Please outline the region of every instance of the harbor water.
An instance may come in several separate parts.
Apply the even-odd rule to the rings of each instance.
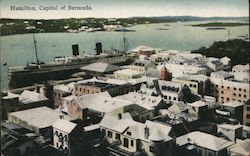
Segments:
[[[194,50],[204,46],[209,47],[214,41],[223,41],[240,36],[249,35],[249,26],[226,27],[226,29],[210,30],[206,30],[206,27],[191,27],[192,24],[208,23],[206,20],[201,22],[187,22],[165,23],[138,25],[128,28],[136,31],[134,32],[125,32],[125,36],[128,44],[128,49],[132,49],[140,45],[145,45],[150,47],[168,50],[173,49],[182,51],[183,50]],[[56,56],[72,56],[72,51],[71,47],[74,43],[79,45],[80,54],[86,53],[93,54],[94,52],[96,42],[101,42],[104,50],[108,51],[112,48],[121,50],[123,46],[123,32],[104,32],[100,31],[89,33],[85,32],[73,33],[43,33],[35,34],[37,45],[37,49],[39,60],[44,62],[53,60]],[[8,80],[7,71],[8,67],[24,65],[28,62],[35,61],[35,52],[32,34],[19,35],[1,36],[1,85],[3,90],[7,89]]]

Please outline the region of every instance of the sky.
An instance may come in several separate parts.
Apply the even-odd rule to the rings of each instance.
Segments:
[[[121,18],[139,16],[144,16],[148,17],[153,16],[189,16],[212,17],[217,16],[224,17],[234,17],[249,16],[249,4],[248,0],[0,0],[1,6],[1,10],[0,14],[1,18],[11,18],[34,19],[47,19],[70,18],[77,18],[94,17],[101,18],[99,17],[110,18]],[[75,6],[84,7],[88,6],[92,8],[92,10],[75,10],[77,11],[69,10],[56,10],[50,11],[40,10],[39,8],[54,6],[62,7],[65,6]],[[36,7],[36,11],[20,11],[11,10],[11,6],[21,7],[23,6]]]

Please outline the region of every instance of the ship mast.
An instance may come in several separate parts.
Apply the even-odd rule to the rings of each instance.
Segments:
[[[33,32],[33,38],[35,50],[36,57],[37,65],[41,64],[39,62],[37,51],[37,43],[36,45],[37,41],[35,40],[35,36]]]
[[[125,30],[123,30],[123,49],[125,53],[126,53],[128,49],[127,42],[127,38],[125,38]]]

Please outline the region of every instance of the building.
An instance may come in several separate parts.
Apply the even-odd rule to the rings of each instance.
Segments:
[[[228,150],[229,156],[249,156],[250,150],[249,146],[250,142],[250,139],[245,139],[245,140],[237,142],[236,144],[229,147],[228,146]]]
[[[230,80],[234,79],[234,75],[231,74],[225,71],[219,70],[221,71],[212,72],[210,76],[212,78],[216,78],[226,80]]]
[[[114,116],[110,116],[106,115],[100,122],[100,129],[109,142],[108,151],[109,149],[109,155],[119,156],[121,155],[128,156],[136,154],[142,154],[150,156],[156,155],[159,156],[172,155],[173,139],[170,135],[171,127],[167,125],[165,125],[147,120],[144,124],[139,122],[134,121],[130,119],[119,118]]]
[[[181,77],[177,77],[172,79],[173,82],[180,83],[184,85],[188,86],[192,93],[198,95],[198,94],[204,96],[204,95],[208,95],[209,94],[210,82],[207,76],[203,75],[185,75],[184,77],[184,75]]]
[[[63,117],[58,113],[60,112],[47,107],[37,107],[39,108],[34,108],[26,110],[15,112],[9,113],[8,117],[8,121],[12,122],[16,124],[26,128],[30,130],[48,137],[52,136],[52,125],[59,119]],[[69,120],[69,117],[65,115],[64,114],[63,118]]]
[[[250,126],[250,100],[249,100],[244,104],[243,109],[243,125]]]
[[[126,101],[109,97],[105,95],[101,94],[87,94],[89,95],[85,95],[74,98],[70,104],[68,106],[68,114],[72,120],[80,119],[83,120],[87,118],[88,116],[98,120],[102,118],[106,113],[115,112],[118,114],[119,113],[123,113],[124,111],[124,107],[126,107],[132,104],[131,102]]]
[[[150,69],[155,69],[156,67],[156,65],[150,60],[148,60],[144,58],[142,58],[135,60],[129,67],[129,69],[140,72],[140,73],[144,74]]]
[[[75,96],[79,96],[87,94],[93,94],[108,91],[111,96],[115,96],[119,95],[124,94],[130,91],[133,91],[133,89],[131,88],[129,83],[125,81],[121,81],[113,80],[112,81],[106,80],[99,80],[95,78],[92,79],[84,80],[76,83],[75,86]]]
[[[234,79],[238,81],[244,82],[248,82],[248,84],[250,80],[249,73],[250,73],[249,70],[250,72],[249,67],[250,67],[249,64],[245,64],[247,65],[237,65],[232,68],[232,73],[230,73],[234,75]]]
[[[71,155],[70,154],[72,143],[74,140],[76,136],[76,130],[77,124],[74,123],[66,120],[60,119],[54,123],[52,127],[53,127],[53,147],[59,150],[63,153],[67,155]]]
[[[138,78],[142,77],[143,73],[141,72],[129,69],[123,69],[121,70],[115,71],[114,74],[114,78],[120,80],[129,80]]]
[[[244,104],[240,102],[236,101],[232,101],[232,102],[223,103],[221,106],[221,110],[227,112],[228,112],[230,118],[232,118],[236,119],[242,123],[243,121],[243,106]]]
[[[112,74],[113,72],[121,69],[121,67],[119,66],[114,65],[106,63],[98,62],[97,63],[93,63],[85,66],[80,69],[83,70],[85,72],[86,76],[93,78],[92,77],[100,76],[104,76],[108,74]]]
[[[159,94],[165,99],[171,101],[182,101],[187,91],[189,90],[187,86],[182,84],[170,81],[168,81],[158,80],[156,84],[155,82],[155,87]]]
[[[20,95],[11,93],[9,92],[5,94],[6,95],[2,97],[2,115],[3,119],[7,119],[8,113],[18,111],[44,106],[50,106],[49,99],[47,98],[43,95],[34,91],[32,91],[24,90]]]
[[[204,101],[198,100],[200,101],[192,102],[194,103],[190,103],[186,104],[190,107],[189,108],[188,112],[191,114],[197,115],[199,119],[205,119],[203,118],[207,115],[208,111],[208,104]]]
[[[233,143],[233,142],[228,141],[217,137],[210,134],[205,133],[198,131],[194,131],[182,136],[176,138],[176,143],[179,148],[179,151],[178,149],[180,155],[195,155],[197,154],[203,156],[223,156],[227,155],[227,148],[234,144]]]
[[[237,101],[245,103],[249,98],[249,84],[247,83],[238,82],[226,80],[215,78],[210,78],[211,84],[211,89],[212,95],[216,98],[219,103],[223,103],[233,101]]]
[[[224,136],[229,140],[233,142],[236,142],[236,139],[238,139],[242,137],[242,132],[243,128],[242,125],[238,124],[234,125],[228,124],[218,124],[217,127],[217,132],[218,134],[222,134]]]
[[[158,111],[161,107],[162,108],[166,107],[166,103],[165,102],[162,98],[158,96],[158,97],[147,95],[136,92],[130,92],[130,93],[119,96],[116,97],[116,98],[124,100],[129,101],[142,107],[149,110],[154,110],[153,116],[154,116],[158,115]]]
[[[223,65],[222,61],[221,63],[219,59],[215,58],[216,59],[212,59],[207,62],[206,65],[207,66],[209,70],[214,71],[224,70],[223,69]]]
[[[155,54],[156,50],[153,48],[145,46],[141,45],[143,46],[139,46],[134,49],[133,49],[128,52],[135,53],[138,55],[144,55],[148,57],[153,54]]]
[[[75,82],[71,82],[71,83],[64,85],[66,84],[62,84],[60,85],[54,86],[53,90],[54,104],[54,108],[57,108],[62,106],[63,104],[62,98],[63,100],[63,98],[73,94],[74,92],[74,85],[76,84]]]

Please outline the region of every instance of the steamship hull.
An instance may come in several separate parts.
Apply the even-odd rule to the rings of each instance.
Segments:
[[[108,57],[100,59],[91,59],[78,62],[65,63],[53,65],[44,64],[38,69],[28,69],[12,70],[10,69],[8,73],[9,81],[9,89],[13,89],[28,86],[34,85],[36,83],[43,83],[50,80],[61,80],[71,78],[74,73],[80,72],[80,68],[91,63],[98,62],[104,62],[112,64],[121,65],[127,65],[131,63],[134,59],[133,57],[122,56],[118,56],[121,57],[115,61],[114,57]],[[109,58],[114,58],[111,60]]]

